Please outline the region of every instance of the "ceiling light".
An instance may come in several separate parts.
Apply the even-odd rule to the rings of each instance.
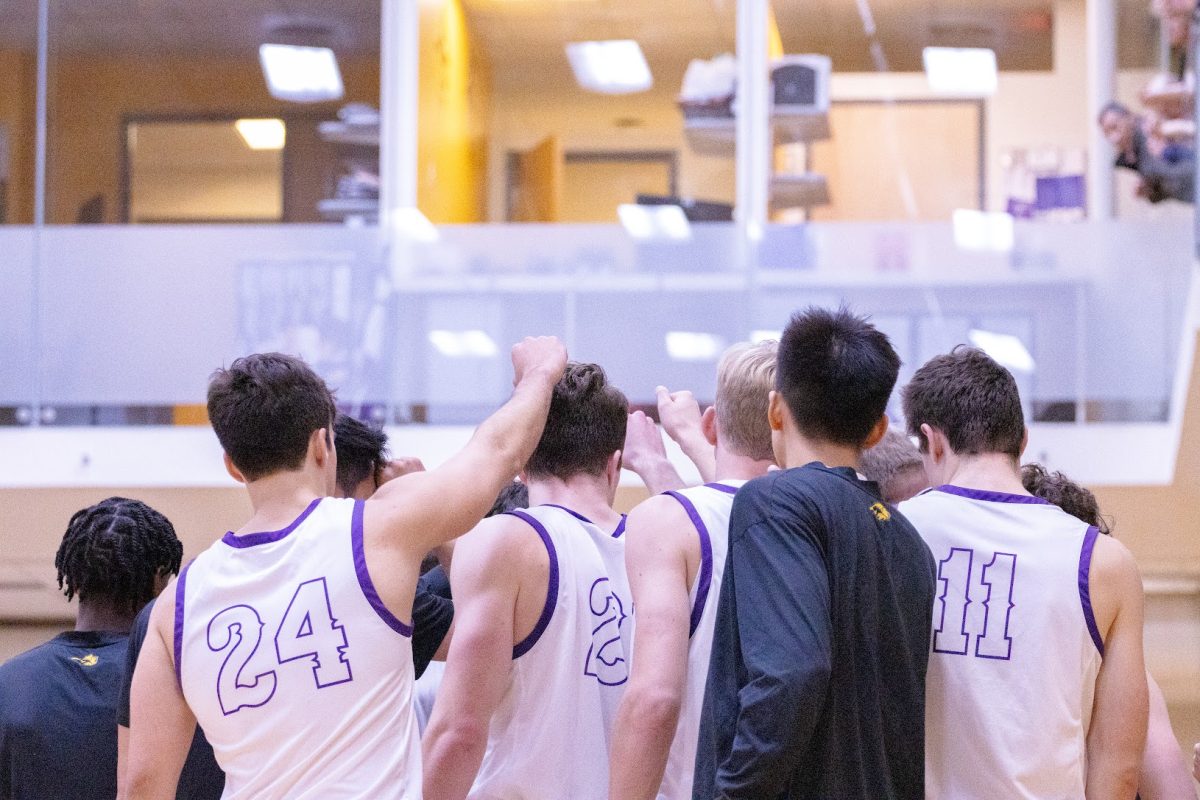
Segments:
[[[498,355],[498,348],[495,342],[485,331],[474,329],[464,331],[432,330],[428,334],[428,340],[439,353],[450,358],[489,358]]]
[[[1014,372],[1031,373],[1037,368],[1034,359],[1018,336],[974,329],[969,331],[968,338],[972,344],[982,350],[999,364]]]
[[[923,51],[923,62],[929,85],[935,92],[974,96],[993,95],[997,89],[998,79],[996,56],[994,50],[983,48],[926,47]]]
[[[240,119],[235,122],[235,128],[247,146],[252,150],[282,150],[285,144],[286,136],[286,129],[284,123],[281,119],[271,119]]]
[[[672,331],[665,334],[665,341],[667,352],[670,358],[677,361],[694,362],[716,361],[726,347],[726,342],[722,337],[708,333]]]
[[[632,40],[611,40],[570,43],[566,44],[566,53],[577,81],[584,89],[605,94],[621,94],[645,91],[652,87],[653,79],[644,55],[638,43]]]
[[[280,100],[302,103],[330,101],[341,99],[344,94],[344,87],[335,54],[330,48],[272,44],[262,44],[259,49],[261,63],[271,96]]]
[[[690,239],[692,234],[690,224],[682,207],[677,205],[654,205],[622,204],[618,206],[619,219],[629,235],[637,240],[670,240],[681,241]]]
[[[986,212],[968,209],[958,209],[953,212],[953,232],[956,246],[963,250],[1008,252],[1013,249],[1015,241],[1014,221],[1012,215],[1004,212]]]

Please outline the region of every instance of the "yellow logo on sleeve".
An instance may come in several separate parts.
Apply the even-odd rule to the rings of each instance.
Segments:
[[[889,521],[891,518],[891,514],[884,504],[878,502],[869,507],[870,509],[878,521],[883,522]]]
[[[84,667],[93,667],[99,663],[99,659],[97,655],[90,653],[82,657],[71,657],[70,660]]]

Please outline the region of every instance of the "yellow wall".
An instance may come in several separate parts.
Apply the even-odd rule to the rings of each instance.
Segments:
[[[468,30],[461,0],[439,0],[421,4],[418,169],[418,206],[433,223],[463,223],[483,221],[486,217],[487,117],[490,100],[490,70],[477,55]]]
[[[29,224],[33,217],[33,189],[36,68],[32,54],[15,51],[0,51],[0,122],[7,130],[10,151],[8,168],[9,184],[7,195],[7,222]]]

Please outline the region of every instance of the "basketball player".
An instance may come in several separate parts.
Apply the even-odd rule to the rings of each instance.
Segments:
[[[933,359],[917,371],[902,394],[909,433],[917,438],[933,488],[900,506],[933,550],[939,581],[928,682],[926,797],[960,800],[994,798],[1000,786],[1012,798],[1086,797],[1093,798],[1134,797],[1146,732],[1147,689],[1142,647],[1143,595],[1137,568],[1129,552],[1118,542],[1025,490],[1017,463],[1027,440],[1018,389],[1011,374],[980,350],[964,347]]]
[[[72,516],[55,558],[59,584],[68,598],[79,598],[76,627],[0,666],[0,798],[7,800],[45,800],[49,798],[115,797],[117,790],[117,732],[114,728],[129,630],[135,616],[180,568],[182,547],[169,520],[139,501],[113,496]]]
[[[861,471],[866,478],[879,484],[884,501],[894,505],[914,497],[929,486],[920,453],[914,444],[900,431],[890,428],[882,440],[874,447],[864,451],[861,463]]]
[[[303,795],[326,798],[420,798],[420,753],[412,701],[413,673],[409,622],[420,560],[429,549],[466,531],[488,510],[497,494],[530,455],[542,431],[552,391],[565,365],[565,351],[557,339],[527,339],[512,349],[516,388],[509,402],[480,426],[466,447],[441,467],[389,481],[370,500],[333,499],[336,463],[330,431],[336,411],[325,383],[298,359],[278,354],[255,354],[214,373],[208,389],[208,411],[232,476],[246,483],[255,514],[239,532],[227,534],[188,566],[174,585],[172,602],[157,603],[134,677],[129,781],[131,798],[171,798],[196,722],[203,728],[226,775],[226,796],[269,798]]]
[[[457,618],[445,675],[424,743],[426,800],[513,797],[600,800],[608,795],[608,753],[612,719],[628,676],[625,637],[631,607],[624,567],[623,518],[611,508],[619,480],[628,403],[597,365],[571,363],[555,390],[545,430],[521,477],[529,489],[530,509],[487,519],[457,543],[451,571]]]
[[[736,345],[725,352],[719,364],[715,405],[706,410],[701,423],[708,445],[715,448],[716,482],[652,497],[630,513],[626,536],[626,562],[637,620],[630,682],[617,716],[610,760],[610,798],[684,800],[691,797],[700,716],[729,532],[729,517],[736,491],[748,480],[765,474],[773,462],[771,430],[767,420],[768,399],[774,383],[776,342]]]
[[[748,482],[736,494],[730,518],[727,561],[720,593],[696,759],[694,798],[857,798],[918,800],[923,794],[924,742],[922,723],[934,579],[931,553],[905,519],[882,502],[877,486],[856,474],[862,451],[878,442],[887,428],[885,409],[901,363],[886,336],[848,310],[811,309],[792,318],[779,344],[775,385],[767,407],[776,461],[784,468]]]
[[[1146,743],[1142,756],[1138,785],[1138,796],[1143,800],[1196,800],[1197,795],[1182,758],[1178,742],[1174,736],[1165,699],[1154,678],[1147,672],[1147,684],[1149,692],[1149,718]],[[1073,482],[1061,472],[1048,470],[1040,464],[1031,463],[1021,466],[1021,478],[1024,488],[1032,494],[1051,503],[1106,535],[1111,534],[1111,527],[1102,516],[1095,495],[1086,488]]]

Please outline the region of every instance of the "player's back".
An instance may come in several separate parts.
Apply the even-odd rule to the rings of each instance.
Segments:
[[[926,715],[927,748],[926,793],[927,798],[1063,798],[1084,796],[1086,769],[1086,739],[1103,645],[1091,610],[1088,577],[1096,530],[1036,497],[946,486],[923,493],[900,507],[932,549],[938,568],[938,592],[934,607],[932,652],[928,672]]]
[[[420,748],[412,706],[413,669],[409,626],[394,617],[382,604],[369,574],[363,546],[363,501],[328,499],[315,500],[294,523],[281,531],[225,536],[187,567],[177,583],[175,617],[175,662],[185,698],[207,736],[226,776],[225,798],[419,798],[421,790]]]
[[[608,757],[611,728],[629,672],[624,638],[631,609],[620,528],[607,532],[569,509],[546,505],[508,513],[525,521],[541,540],[549,556],[549,575],[545,606],[532,633],[514,646],[510,684],[490,723],[487,750],[469,797],[490,800],[526,798],[571,798],[577,800],[608,798]]]
[[[687,675],[678,722],[658,796],[659,800],[691,798],[702,706],[711,653],[718,600],[728,550],[729,522],[736,490],[747,481],[738,480],[712,483],[669,493],[683,506],[696,532],[700,556],[699,568],[690,588],[689,603],[690,613]],[[634,643],[636,655],[636,632]]]

